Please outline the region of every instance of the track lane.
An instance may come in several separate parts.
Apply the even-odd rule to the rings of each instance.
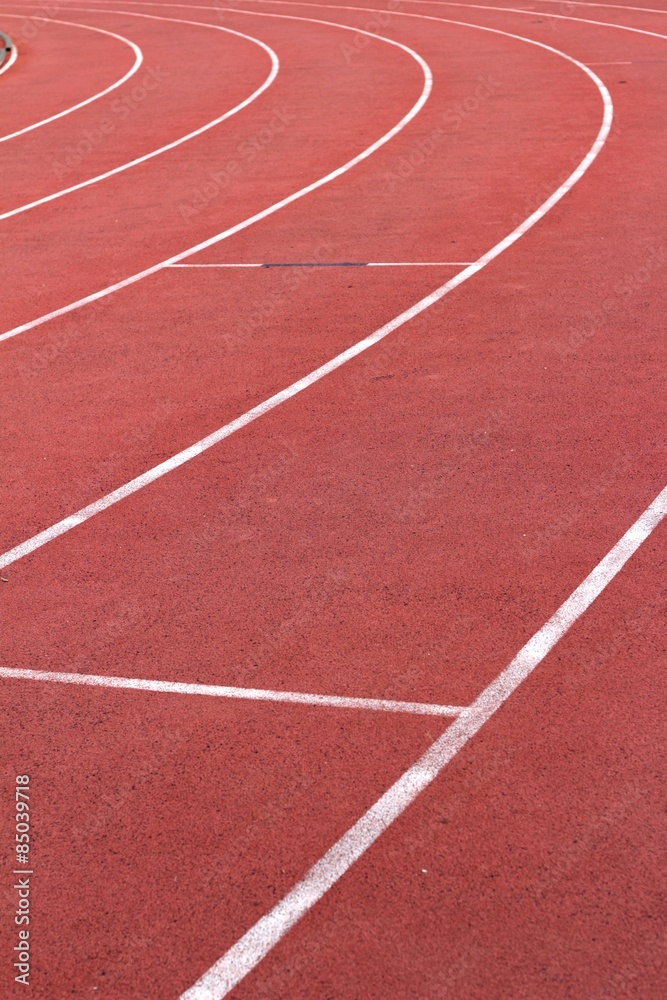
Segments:
[[[578,522],[566,522],[565,525],[556,523],[547,527],[547,540],[552,546],[555,540],[561,539],[563,535],[572,535],[572,547],[566,552],[559,551],[548,567],[549,572],[556,570],[562,571],[562,563],[571,564],[573,560],[582,558],[578,550],[581,543],[580,532],[585,536],[590,533],[593,539],[593,544],[597,544],[596,521],[586,522],[583,525],[580,519]],[[603,504],[599,503],[600,482],[597,486],[596,500],[598,507],[596,514],[597,518],[613,520],[615,514],[614,504],[619,504],[618,495],[610,496],[610,489],[617,486],[615,481],[611,483],[605,479],[605,454],[597,455],[598,463],[595,469],[588,474],[587,485],[595,485],[595,474],[601,475],[601,487],[603,495]],[[467,299],[467,311],[461,316],[458,329],[462,340],[468,334],[472,316],[478,325],[486,326],[489,335],[493,338],[493,314],[489,312],[480,319],[479,313],[478,296]],[[594,456],[594,449],[593,442],[588,442],[582,450],[581,444],[576,448],[577,460],[577,468],[573,469],[569,477],[563,482],[559,496],[560,502],[560,510],[564,509],[562,503],[563,498],[567,496],[567,491],[576,485],[576,479],[582,475],[581,469],[587,467],[586,459],[589,463]],[[620,409],[623,414],[626,432],[629,427],[638,434],[646,431],[646,425],[643,421],[644,416],[639,409],[628,409],[629,398],[618,394],[619,385],[616,385],[614,398],[616,407],[620,405]],[[587,365],[595,364],[598,375],[606,360],[597,349],[597,343],[594,337],[599,335],[597,330],[594,335],[585,339],[583,344],[573,345],[568,343],[568,333],[564,335],[566,348],[579,352],[583,347]],[[626,465],[617,473],[624,479],[629,477],[632,481],[627,484],[628,491],[619,506],[625,508],[631,500],[632,494],[637,492],[637,481],[645,482],[646,472],[641,466],[635,467]],[[533,471],[538,473],[539,487],[549,494],[549,489],[559,488],[557,473],[563,474],[563,464],[559,469],[555,468],[561,460],[559,458],[554,464],[553,475],[547,470],[541,469],[535,455],[535,461],[532,467]],[[388,411],[386,405],[387,401],[385,397],[376,397],[376,403],[382,398],[384,406],[383,426],[392,425],[390,413],[394,418],[394,425],[405,419],[405,394],[398,390],[396,394],[396,407]],[[652,314],[648,317],[644,317],[646,328],[643,333],[642,346],[648,352],[655,352],[655,346],[653,337],[658,328],[656,324],[656,316]],[[510,269],[504,275],[505,289],[506,293],[501,303],[508,309],[516,298],[516,279]],[[499,368],[499,376],[504,373],[508,375],[514,374],[513,369],[507,363],[505,350],[501,347],[494,359]],[[615,322],[616,326],[613,342],[617,359],[623,346],[622,329],[622,315]],[[513,335],[512,344],[526,352],[537,350],[536,343],[527,336],[518,339]],[[540,269],[539,286],[545,291],[553,286],[554,278],[553,272],[550,276],[551,286],[547,281],[547,269],[546,262],[544,267]],[[589,390],[586,378],[582,377],[576,391],[569,397],[572,403],[580,400],[582,394]],[[470,480],[475,478],[474,474],[478,468],[478,463],[474,461],[474,466],[470,465],[468,459],[463,463],[467,465],[465,478],[467,487],[470,487]],[[604,273],[598,276],[599,284],[593,286],[593,295],[598,296],[600,301],[603,301]],[[339,452],[339,461],[341,465],[344,461],[349,462],[351,436],[346,439],[346,447]],[[599,432],[601,440],[607,440],[613,432],[613,423],[610,419],[609,424]],[[533,316],[537,328],[544,335],[544,328],[538,324],[544,324],[544,319],[537,307]],[[493,471],[493,463],[489,463],[489,470],[490,474],[485,490],[490,497],[494,494],[491,472]],[[569,438],[566,444],[576,444],[576,428],[574,420],[568,430]],[[543,258],[547,262],[549,242],[545,241],[541,244],[542,254],[537,254],[538,261]],[[527,374],[535,379],[539,378],[540,367],[538,362],[539,358]],[[579,216],[585,215],[590,208],[586,201],[578,200]],[[417,488],[421,491],[418,496],[424,501],[428,487],[424,482],[417,482]],[[530,258],[526,255],[525,262],[525,271],[531,266],[531,281],[535,281],[534,264],[530,263]],[[361,489],[369,490],[369,481],[367,477],[362,476],[357,479]],[[299,996],[300,986],[294,987],[294,980],[290,978],[289,983],[290,995]],[[541,427],[547,427],[548,413],[548,408],[545,406],[542,416]],[[648,393],[648,384],[646,378],[649,369],[645,363],[644,368],[644,387],[641,391]],[[652,284],[647,285],[645,279],[641,284],[641,295],[646,294],[648,290],[653,288]],[[551,337],[556,337],[555,345],[558,345],[557,334],[557,328],[552,323],[549,327]],[[579,496],[580,505],[590,501],[591,494],[584,494]],[[521,415],[524,421],[524,427],[532,427],[525,411]],[[544,448],[545,453],[550,454],[552,450],[542,437],[541,444]],[[348,980],[343,986],[351,991],[348,995],[353,995],[354,985]],[[502,569],[508,571],[508,579],[512,579],[512,567],[505,564]],[[588,279],[595,272],[591,262],[586,272]],[[550,382],[549,387],[558,394],[558,380],[554,383]],[[551,357],[552,362],[558,357],[562,368],[563,360],[556,351]],[[479,412],[476,401],[471,401],[471,412]],[[328,968],[324,974],[335,979],[335,971]],[[597,210],[601,213],[604,199],[600,199],[596,203]],[[375,428],[375,434],[379,435],[383,434],[383,427],[378,424]],[[609,268],[609,262],[613,259],[613,255],[604,257],[605,266]],[[567,262],[564,262],[560,278],[567,273]],[[377,367],[376,372],[383,377],[389,373]],[[506,790],[506,795],[515,795],[515,787]],[[331,405],[331,397],[329,394],[323,404],[327,406]],[[469,346],[479,351],[479,340]],[[638,189],[634,194],[638,201],[643,192]],[[461,373],[465,370],[464,362],[468,359],[461,358]],[[543,729],[544,723],[544,716],[539,719],[538,725]],[[573,235],[571,244],[574,249],[578,243]],[[341,413],[344,406],[346,397],[344,393],[341,397],[342,406]],[[593,405],[591,400],[590,412],[595,413],[597,407]],[[439,500],[439,494],[434,491],[434,504]],[[499,307],[497,298],[493,304],[497,313]],[[459,451],[458,458],[462,460],[465,456],[465,448],[462,456]],[[609,233],[613,230],[613,219],[609,225]],[[544,301],[544,297],[535,296],[538,302]],[[529,483],[529,476],[523,482],[526,487]],[[473,595],[475,587],[470,587],[469,594]],[[403,477],[407,471],[404,466],[401,470]],[[526,386],[530,387],[530,378],[526,379]],[[307,472],[304,467],[304,473],[302,481],[306,478]],[[544,383],[540,383],[540,389],[544,392]],[[607,183],[611,182],[611,176],[607,175]],[[498,450],[492,457],[498,459]],[[554,501],[554,507],[559,507],[558,501]],[[315,441],[315,448],[319,446],[320,441]],[[532,403],[533,408],[538,401],[534,399]],[[566,451],[564,447],[562,454],[564,460]],[[476,494],[474,504],[478,504],[478,498]],[[300,993],[305,996],[309,995],[308,991]],[[312,988],[312,981],[310,981],[307,988]],[[411,370],[407,364],[405,370],[409,372]],[[354,492],[350,498],[354,504]],[[406,433],[406,442],[411,436]],[[412,678],[405,678],[411,684]],[[557,398],[562,398],[563,392],[561,387],[561,395]],[[354,427],[350,426],[350,431],[354,432]],[[525,450],[521,459],[525,460]],[[257,986],[257,979],[254,988],[262,988]],[[492,295],[497,291],[493,287]],[[511,387],[516,391],[516,384]],[[462,561],[461,566],[465,566],[465,561]],[[392,361],[391,354],[387,360]],[[487,425],[484,420],[484,431]],[[472,423],[473,430],[472,434],[476,434]],[[473,559],[475,554],[473,548],[472,553]],[[583,280],[578,273],[578,279]],[[465,446],[465,432],[463,440]],[[379,453],[375,450],[375,457]],[[604,271],[599,262],[600,269]],[[563,223],[561,218],[558,223]],[[499,465],[496,461],[495,468]],[[285,982],[281,977],[280,982]],[[576,212],[574,206],[572,212]],[[482,396],[482,400],[488,397]],[[577,415],[581,416],[580,410]],[[600,402],[600,397],[596,402]],[[339,943],[342,938],[338,938]],[[322,975],[320,970],[320,980]],[[277,982],[274,978],[273,983]],[[271,894],[267,893],[267,897]]]
[[[216,214],[223,210],[242,220],[208,241],[216,242],[227,237],[232,230],[241,229],[305,195],[347,171],[388,141],[408,123],[427,99],[430,86],[427,69],[419,66],[419,58],[413,54],[406,52],[417,63],[421,84],[416,96],[416,101],[399,122],[393,121],[387,131],[360,152],[359,139],[348,135],[342,140],[347,148],[351,146],[354,151],[351,159],[331,171],[329,143],[324,122],[307,122],[307,135],[301,131],[300,141],[307,144],[307,158],[301,156],[301,168],[317,179],[284,197],[284,179],[270,171],[270,163],[248,162],[248,167],[242,171],[246,197],[256,202],[257,185],[260,177],[264,194],[262,211],[243,218],[244,201],[238,197],[233,204],[216,202]],[[142,182],[149,187],[161,189],[162,204],[172,202],[172,212],[157,214],[154,210],[155,206],[141,199],[141,191],[133,192],[124,191],[125,200],[134,196],[133,225],[144,225],[155,234],[156,220],[166,236],[172,240],[171,246],[156,239],[150,261],[173,248],[173,241],[179,248],[192,239],[191,213],[177,210],[193,197],[193,190],[179,172],[174,171],[173,157],[168,154],[147,165],[142,165]],[[111,258],[110,232],[105,230],[103,246],[99,246],[98,221],[94,213],[94,197],[89,188],[70,197],[68,208],[72,208],[72,197],[76,197],[76,207],[80,217],[88,214],[86,228],[77,229],[77,239],[82,245],[79,251],[89,274],[101,266],[115,275],[122,266],[126,273],[135,265],[134,246],[125,239],[117,240],[114,248],[116,259]],[[7,339],[40,325],[56,315],[68,314],[91,301],[97,301],[117,290],[158,271],[168,263],[184,258],[193,252],[202,244],[150,266],[69,305],[2,334],[0,339]],[[40,225],[51,238],[44,241],[43,253],[47,256],[47,260],[38,264],[47,273],[53,273],[53,254],[59,252],[60,243],[53,247],[53,230],[59,231],[59,218],[55,204],[40,207]],[[261,118],[255,121],[245,116],[235,146],[230,143],[228,155],[233,156],[235,151],[240,152],[246,142],[255,140],[279,109],[274,105],[268,115],[265,108]],[[220,150],[215,138],[205,135],[197,138],[196,151],[200,164],[211,163],[211,171],[220,173]],[[107,183],[106,194],[119,209],[123,177],[110,179]],[[366,119],[357,135],[376,134],[380,130],[369,121],[370,109],[355,109],[355,113]],[[21,226],[20,218],[7,221],[3,231],[7,242],[11,240],[15,226]],[[307,18],[286,19],[281,15],[266,15],[272,19],[277,17],[284,34],[284,22],[295,20],[301,25],[310,23]],[[6,311],[10,317],[13,309],[26,309],[21,298],[14,302],[8,297]],[[289,31],[287,37],[292,45],[297,45],[298,32]],[[272,143],[271,156],[280,155],[281,142]],[[323,27],[343,32],[349,29],[336,24],[328,25],[324,22]],[[47,287],[36,294],[42,298],[54,293]],[[71,271],[72,281],[79,281],[86,275]],[[102,280],[101,276],[90,285],[98,290]],[[401,46],[390,43],[392,51],[402,53]],[[322,168],[318,169],[319,162],[330,171],[322,177]],[[271,195],[275,189],[278,200],[271,203]],[[209,224],[206,217],[199,222],[200,227]],[[344,125],[349,129],[353,122],[347,120]],[[297,85],[304,93],[303,80]],[[146,260],[145,249],[139,260]],[[33,249],[33,259],[37,259],[37,252]],[[323,38],[325,47],[331,43]],[[41,304],[39,298],[31,304]]]
[[[0,142],[5,142],[27,133],[68,115],[104,97],[119,87],[134,75],[139,69],[143,61],[143,55],[139,47],[129,40],[122,36],[106,30],[56,19],[49,19],[48,23],[65,25],[71,27],[77,27],[94,32],[104,34],[126,44],[132,51],[135,58],[130,68],[122,76],[102,90],[45,118],[30,123],[12,132],[0,135]],[[18,17],[21,15],[14,15],[3,12],[3,17]]]
[[[136,331],[149,324],[152,303],[142,298],[140,289],[122,301],[106,337],[102,329],[80,346],[87,352],[98,351],[98,375],[92,380],[71,363],[72,350],[78,354],[79,340],[50,357],[51,330],[24,363],[26,343],[16,342],[15,355],[19,367],[13,403],[15,426],[22,426],[33,400],[25,392],[25,384],[40,392],[45,419],[31,445],[15,455],[16,479],[5,484],[5,505],[16,510],[20,523],[44,524],[49,507],[57,511],[58,493],[71,508],[73,496],[90,496],[90,473],[115,486],[124,469],[142,471],[140,452],[152,457],[158,444],[166,458],[175,443],[191,444],[195,427],[211,428],[206,414],[213,409],[231,419],[247,408],[248,399],[258,402],[307,370],[308,361],[320,362],[345,345],[361,311],[383,323],[432,287],[433,277],[410,269],[388,296],[382,273],[351,278],[343,271],[301,275],[276,272],[222,277],[208,273],[187,276],[171,271],[161,279],[159,296],[181,320],[158,334],[148,354]],[[421,209],[419,221],[433,215],[446,227],[453,224],[451,207],[470,181],[484,193],[492,186],[498,160],[491,156],[477,169],[471,160],[463,185],[454,185],[453,198],[436,213],[428,204]],[[591,141],[586,115],[597,112],[597,93],[583,77],[573,81],[581,111],[580,128],[572,143],[578,159]],[[331,304],[332,323],[314,339],[309,325],[298,338],[292,333],[289,352],[279,350],[284,331],[297,328],[302,308],[315,315],[325,301]],[[71,456],[67,445],[69,401],[74,396],[87,410],[78,410],[78,419],[86,426],[90,461],[81,461],[81,452]],[[557,130],[563,113],[560,93],[547,101],[539,94],[525,103],[529,109],[528,136],[548,106]],[[360,175],[369,177],[362,190],[353,189],[349,212],[356,218],[355,199],[367,203],[366,190],[375,186],[383,168],[370,161]],[[264,323],[243,305],[263,289],[269,296],[266,333],[256,336]],[[508,229],[508,218],[523,208],[523,187],[519,185],[497,226],[498,236]],[[215,302],[220,287],[228,297],[230,320],[220,329]],[[472,134],[483,147],[486,143],[485,128],[495,118],[492,101]],[[47,440],[58,439],[59,466],[38,461]],[[183,405],[183,379],[189,371],[196,405]],[[460,217],[450,235],[466,241],[470,234],[467,219]],[[496,41],[493,37],[480,48],[479,69],[487,65]],[[383,185],[384,211],[393,211],[397,197]],[[171,360],[155,382],[154,358],[158,355]],[[332,191],[330,207],[321,209],[326,215],[341,203],[341,194]],[[442,107],[434,109],[428,128],[435,127],[442,119]],[[182,349],[182,326],[192,331],[187,352]],[[476,75],[461,82],[460,99],[476,81]],[[489,235],[484,223],[476,235],[479,246]],[[310,250],[331,256],[332,248],[323,244]],[[543,57],[538,49],[527,60],[537,66]],[[102,384],[105,412],[103,420],[98,419]],[[526,82],[517,78],[513,93],[518,96]],[[496,135],[508,130],[506,124],[493,122]],[[558,72],[560,59],[552,55],[551,69]],[[350,302],[343,313],[339,304],[343,296]],[[515,128],[524,128],[521,112],[518,122],[511,118]],[[350,279],[356,283],[356,294],[349,294]],[[12,432],[10,428],[6,447],[10,454]],[[407,150],[416,140],[406,135]],[[466,152],[470,137],[459,147]],[[528,171],[542,167],[539,159]],[[571,112],[566,112],[568,124],[572,127]],[[514,155],[508,147],[508,164]]]
[[[72,120],[55,123],[44,135],[27,137],[13,149],[5,184],[0,222],[45,204],[55,204],[58,199],[151,159],[224,121],[258,96],[272,83],[278,69],[277,57],[258,40],[222,27],[189,22],[190,44],[184,46],[182,36],[175,37],[172,23],[181,24],[181,20],[138,13],[132,15],[135,30],[145,28],[146,19],[158,22],[144,36],[148,42],[148,60],[140,79],[131,81],[116,97],[102,106],[79,111]],[[234,83],[234,75],[241,73],[248,42],[260,49],[260,59],[247,58],[251,73],[256,60],[265,71],[249,95]],[[197,56],[202,50],[202,34],[216,30],[216,36],[204,40],[211,45],[213,72],[197,69]],[[201,104],[216,109],[209,121],[195,103],[197,87],[215,86],[217,101],[202,99]],[[36,153],[41,153],[44,162],[35,164],[31,171],[34,197],[26,200],[26,166]],[[171,142],[155,148],[156,115],[160,130]],[[233,95],[232,107],[221,116],[220,104],[227,94],[221,86]],[[183,128],[182,122],[192,125],[193,114],[199,127],[195,130]],[[104,17],[104,12],[92,11],[95,17]],[[85,225],[84,220],[76,220],[82,229]],[[223,54],[227,66],[220,66]],[[39,219],[35,219],[32,226],[39,226]]]
[[[659,1000],[667,964],[660,916],[664,903],[664,878],[659,871],[665,836],[663,739],[666,653],[664,642],[667,535],[664,524],[644,545],[622,573],[487,727],[451,763],[439,784],[426,791],[320,903],[231,994],[237,1000],[285,996],[307,998],[374,996],[395,998],[486,997],[521,1000],[585,996],[595,1000]]]
[[[21,48],[21,61],[15,77],[13,73],[3,81],[4,106],[3,111],[3,133],[0,137],[0,142],[6,141],[25,130],[34,128],[36,114],[41,114],[46,119],[69,112],[69,108],[96,98],[96,92],[90,98],[90,88],[102,93],[119,84],[116,60],[120,56],[123,75],[131,74],[133,66],[141,62],[140,55],[123,52],[125,46],[132,47],[128,39],[122,39],[123,47],[105,39],[103,34],[94,31],[87,47],[81,45],[81,36],[76,32],[55,23],[49,31],[45,24],[33,31],[27,29],[25,16],[13,12],[9,14],[3,11],[7,18],[3,23],[14,33]],[[3,171],[8,168],[8,151],[2,149]],[[78,75],[83,75],[86,81],[84,95]],[[52,87],[53,80],[59,81],[58,92]],[[37,111],[35,94],[40,94]],[[114,54],[106,51],[110,48]]]
[[[0,213],[0,222],[38,207],[43,204],[51,203],[76,191],[107,179],[126,170],[137,166],[178,146],[219,125],[249,105],[267,89],[271,86],[279,68],[279,63],[276,55],[270,48],[254,37],[219,26],[211,26],[257,44],[265,51],[271,61],[271,71],[264,82],[247,98],[234,107],[194,130],[158,148],[134,158],[107,171],[51,193],[40,198]],[[144,89],[156,89],[159,79],[149,73],[144,79]],[[181,19],[153,18],[158,21],[167,20],[171,23],[184,24],[191,27],[201,26],[200,22],[194,22]],[[83,8],[69,8],[75,11],[86,11],[91,9]],[[152,18],[152,15],[137,14],[134,16]],[[148,82],[153,82],[153,88],[148,87]]]

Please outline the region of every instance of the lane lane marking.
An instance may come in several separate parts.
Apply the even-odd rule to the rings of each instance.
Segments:
[[[577,67],[589,77],[598,89],[603,103],[603,117],[598,133],[589,150],[572,173],[535,211],[509,234],[471,265],[461,270],[452,278],[377,330],[310,373],[200,440],[120,487],[13,547],[0,556],[0,568],[6,567],[69,531],[189,461],[311,386],[376,344],[409,321],[428,309],[461,284],[477,273],[518,240],[549,212],[576,184],[595,160],[607,139],[613,118],[613,104],[606,86],[593,71],[573,57],[543,43],[492,28],[472,24],[467,26],[532,44],[564,59]],[[156,271],[218,241],[218,236],[145,271],[110,288],[123,287],[142,276]],[[30,326],[76,307],[76,304],[34,322]],[[90,301],[104,294],[106,290],[79,302]],[[276,205],[286,204],[298,197],[298,193]],[[347,169],[347,165],[327,177],[332,177]],[[324,182],[326,178],[302,191],[310,190]],[[260,215],[265,215],[276,210],[274,206]],[[356,160],[370,154],[371,147]],[[448,22],[446,19],[424,18]],[[426,82],[430,93],[430,77]],[[247,222],[233,229],[244,228]]]
[[[215,697],[229,699],[291,703],[332,708],[356,709],[437,716],[456,717],[464,711],[464,707],[458,706],[368,698],[363,698],[240,687],[166,681],[16,668],[0,667],[0,678],[135,690]]]
[[[81,28],[109,36],[122,42],[131,48],[135,56],[135,60],[131,68],[118,80],[103,90],[84,100],[55,114],[10,133],[0,136],[0,142],[4,142],[17,137],[63,117],[105,96],[127,81],[138,71],[143,61],[143,53],[138,45],[121,35],[107,30],[83,24],[33,15],[30,19],[48,23],[52,23]],[[25,21],[25,15],[10,14],[3,11],[1,16],[19,18]]]
[[[256,967],[294,925],[304,916],[440,774],[445,767],[533,671],[601,593],[667,514],[667,491],[667,486],[539,631],[528,641],[500,674],[430,747],[311,868],[284,898],[254,924],[196,983],[181,995],[180,1000],[223,1000],[243,978]]]
[[[0,214],[0,221],[10,218],[39,206],[52,202],[66,195],[98,183],[173,149],[215,127],[245,108],[260,96],[275,81],[279,68],[279,61],[277,55],[269,46],[259,39],[232,29],[217,25],[159,16],[117,9],[93,8],[82,8],[68,6],[68,10],[83,12],[120,14],[148,19],[210,28],[240,37],[257,45],[267,53],[271,62],[271,70],[262,84],[245,99],[234,107],[195,130],[173,141],[100,174]],[[0,340],[21,331],[16,330],[0,336]]]
[[[424,84],[420,96],[412,107],[395,126],[359,154],[326,175],[237,224],[183,251],[111,285],[5,332],[0,335],[0,341],[6,340],[35,328],[55,318],[62,316],[129,286],[228,238],[276,212],[342,175],[363,161],[388,142],[414,119],[429,98],[432,87],[432,74],[429,66],[416,52],[401,43],[364,30],[324,20],[263,12],[243,12],[244,15],[320,24],[367,36],[402,50],[417,62],[424,76]],[[138,14],[136,15],[159,20],[164,18]],[[133,13],[115,10],[118,13]],[[183,22],[197,24],[201,22]]]

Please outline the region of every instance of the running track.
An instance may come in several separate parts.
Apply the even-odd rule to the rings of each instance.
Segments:
[[[37,998],[348,1000],[601,1000],[664,997],[664,710],[666,529],[665,408],[667,9],[594,4],[296,3],[268,0],[210,4],[72,0],[47,6],[2,3],[0,26],[17,44],[17,60],[1,69],[3,450],[2,507],[3,871],[13,870],[13,776],[30,774],[32,835],[31,992]],[[1,996],[24,996],[11,970],[16,893],[7,874],[3,887]]]

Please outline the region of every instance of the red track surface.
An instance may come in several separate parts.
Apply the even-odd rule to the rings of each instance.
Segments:
[[[321,21],[367,29],[412,48],[433,70],[433,92],[419,114],[387,144],[335,180],[183,263],[473,262],[529,216],[580,163],[601,128],[601,93],[574,63],[503,32],[542,42],[590,66],[609,88],[614,104],[613,132],[589,171],[539,223],[480,273],[376,346],[199,457],[2,570],[3,667],[466,706],[498,675],[643,512],[665,485],[666,39],[578,21],[577,16],[667,34],[667,14],[546,3],[530,13],[406,1],[382,15],[323,5],[248,3],[247,11],[79,0],[58,8],[57,18],[118,33],[141,47],[145,61],[134,76],[107,97],[1,145],[4,212],[86,180],[196,130],[253,94],[272,68],[266,51],[235,34],[136,15],[209,22],[261,39],[280,57],[280,72],[269,89],[229,120],[136,167],[1,221],[3,332],[74,302],[222,232],[344,164],[394,127],[420,97],[424,74],[407,51]],[[248,1000],[472,1000],[658,998],[664,996],[664,710],[666,529],[663,523],[515,694],[395,823],[232,992]],[[32,995],[41,998],[178,998],[270,909],[447,727],[439,717],[57,684],[4,677],[2,856],[13,870],[13,775],[30,774],[33,834]],[[283,389],[381,326],[462,268],[439,267],[171,268],[0,343],[3,361],[2,553],[120,486]],[[109,36],[4,16],[34,9],[3,4],[0,26],[18,42],[19,59],[0,80],[10,106],[2,134],[52,115],[107,87],[131,68],[133,52]],[[23,996],[11,969],[16,891],[4,875],[0,995]],[[58,176],[67,149],[99,133],[103,138]],[[159,85],[131,96],[150,71]]]

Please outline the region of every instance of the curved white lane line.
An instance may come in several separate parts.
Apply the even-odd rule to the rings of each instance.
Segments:
[[[415,52],[407,46],[393,40],[348,26],[322,20],[262,12],[244,12],[250,16],[267,17],[299,21],[336,27],[359,34],[364,34],[405,51],[419,64],[424,76],[424,85],[420,96],[412,107],[394,127],[355,157],[318,180],[302,188],[250,217],[212,237],[107,287],[8,331],[0,335],[0,341],[6,340],[114,293],[218,243],[236,233],[265,218],[347,172],[372,154],[402,130],[419,112],[429,97],[432,87],[432,75],[428,64]],[[148,17],[152,15],[137,15]]]
[[[663,9],[659,9],[608,3],[609,4],[590,2],[587,0],[577,0],[567,5],[574,10],[578,7],[596,7],[610,9],[629,10],[629,11],[653,13],[663,14],[667,14],[667,10]],[[537,2],[546,3],[553,3],[555,0],[537,0]]]
[[[519,239],[560,201],[586,172],[601,150],[610,131],[613,115],[613,105],[607,88],[591,69],[571,56],[546,44],[494,28],[471,24],[465,26],[527,43],[563,58],[584,72],[595,84],[603,100],[603,119],[597,136],[588,152],[567,179],[520,225],[476,261],[391,321],[317,369],[197,442],[115,490],[0,555],[0,569],[20,559],[186,463],[301,392],[379,342],[391,333],[442,299],[450,292],[478,272]],[[219,235],[113,286],[3,335],[7,337],[92,301],[113,290],[122,288],[219,241],[225,234]],[[264,217],[350,168],[387,140],[383,137],[360,156],[319,181],[226,232],[229,235]],[[462,24],[439,18],[426,19]]]
[[[444,20],[427,15],[415,14],[404,11],[379,8],[345,5],[330,3],[315,3],[304,0],[238,0],[244,2],[284,6],[313,7],[386,14],[387,16],[420,17],[429,20]],[[534,16],[537,12],[531,9],[497,6],[449,0],[400,0],[402,2],[424,6],[443,6],[477,10],[487,10],[528,15]],[[544,11],[544,17],[579,23],[597,25],[627,31],[665,40],[666,35],[626,25],[583,18],[575,16],[557,14]],[[149,0],[133,0],[138,6],[181,7],[198,9],[198,5],[177,3],[156,3]],[[648,8],[625,8],[650,12]],[[235,7],[228,9],[236,13],[239,9]],[[654,13],[667,13],[667,11],[656,11]],[[542,2],[553,2],[553,0],[542,0]],[[204,7],[203,9],[217,9]]]
[[[534,16],[538,12],[523,8],[504,7],[473,3],[454,2],[454,0],[405,0],[409,3],[415,3],[430,6],[436,6],[459,7],[480,10],[488,10]],[[572,23],[581,23],[609,27],[662,39],[667,38],[664,34],[610,22],[603,22],[576,16],[570,16],[544,12],[544,17],[568,21]],[[283,0],[250,0],[250,2],[258,2],[281,3]]]
[[[16,208],[0,214],[0,220],[7,219],[102,181],[149,160],[181,145],[220,124],[246,107],[261,95],[275,81],[279,68],[279,60],[273,49],[262,41],[254,37],[223,26],[115,9],[88,8],[68,7],[68,10],[122,14],[141,18],[210,28],[231,34],[252,42],[262,48],[268,55],[271,61],[271,71],[263,83],[247,98],[228,111],[197,129],[159,148],[98,175]]]
[[[6,72],[16,61],[18,55],[18,51],[13,39],[11,39],[12,45],[12,49],[8,60],[0,65],[0,75]]]
[[[131,48],[134,53],[135,60],[131,68],[118,80],[103,90],[86,99],[51,116],[11,133],[0,136],[0,142],[4,142],[24,134],[65,116],[105,96],[123,84],[135,74],[143,62],[143,54],[139,46],[123,36],[107,30],[83,24],[33,15],[31,20],[58,24],[80,28],[109,36],[122,42]],[[25,21],[27,15],[19,14],[8,14],[2,11],[2,16],[18,18]]]

